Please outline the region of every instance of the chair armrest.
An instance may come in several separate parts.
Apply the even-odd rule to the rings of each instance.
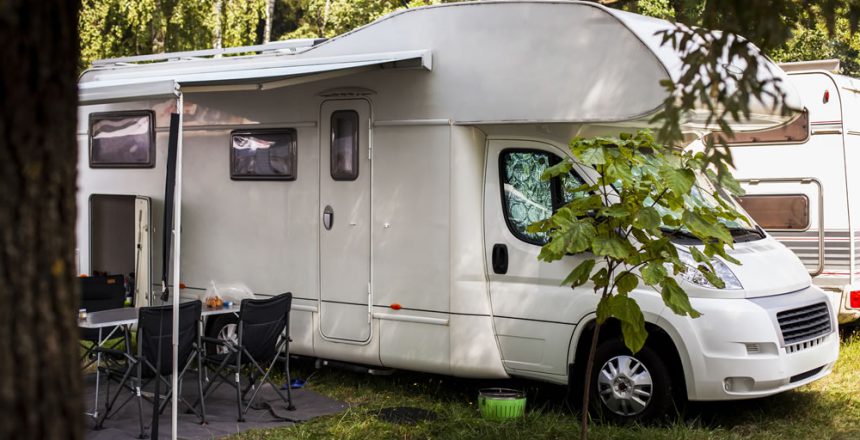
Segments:
[[[114,349],[110,348],[101,347],[97,347],[94,352],[98,353],[102,353],[114,358],[120,358],[125,357],[128,361],[133,362],[137,362],[136,358],[130,355],[127,351]]]

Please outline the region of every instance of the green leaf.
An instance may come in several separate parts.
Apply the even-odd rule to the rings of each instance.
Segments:
[[[637,228],[646,230],[659,228],[661,225],[661,217],[659,213],[654,207],[647,206],[640,209],[634,220],[634,226]]]
[[[668,165],[664,165],[660,170],[660,176],[671,191],[677,195],[681,195],[689,193],[695,181],[695,177],[694,172],[690,169],[680,169],[674,168]]]
[[[720,278],[710,269],[701,264],[697,269],[714,287],[721,289],[725,287],[725,282]]]
[[[579,217],[587,215],[592,210],[603,208],[603,202],[599,194],[592,194],[587,197],[577,198],[572,201],[559,210],[560,213],[564,209],[568,209],[573,217]]]
[[[595,292],[607,286],[609,281],[607,268],[603,267],[592,275],[591,279],[594,284]]]
[[[616,235],[607,237],[603,236],[597,236],[592,239],[591,246],[593,253],[600,256],[607,256],[618,259],[623,259],[628,257],[631,253],[633,251],[632,246],[628,241],[622,239]]]
[[[693,246],[689,246],[688,249],[693,257],[694,261],[701,263],[709,263],[709,258],[700,251],[697,247]]]
[[[644,317],[639,306],[636,301],[625,295],[614,295],[607,298],[607,307],[609,315],[619,320],[621,324],[622,334],[625,344],[632,353],[638,352],[644,345],[648,335],[645,325]]]
[[[629,209],[625,206],[621,204],[614,204],[606,208],[602,209],[601,214],[608,217],[612,217],[616,218],[625,217],[630,215]]]
[[[630,182],[634,180],[631,168],[625,161],[612,161],[606,168],[605,174],[607,178],[612,181],[616,180],[620,180],[624,182]]]
[[[703,238],[715,238],[724,243],[734,243],[731,235],[724,225],[717,222],[711,222],[696,211],[692,211],[686,210],[682,216],[682,222],[686,228],[696,235]]]
[[[548,180],[554,177],[565,174],[569,173],[572,167],[572,163],[567,160],[563,160],[556,164],[545,169],[541,175],[541,180]]]
[[[640,271],[644,282],[648,285],[654,286],[663,282],[668,276],[667,270],[663,264],[655,262],[651,262],[644,266]]]
[[[571,287],[576,287],[585,284],[588,280],[591,274],[591,270],[594,268],[596,261],[593,259],[586,259],[576,266],[560,285],[571,285]]]
[[[618,293],[624,295],[630,292],[635,289],[638,285],[638,277],[629,271],[625,271],[616,276],[615,281],[615,285]]]
[[[576,154],[577,158],[583,163],[589,165],[601,165],[606,163],[605,155],[603,147],[595,146],[591,146],[591,147],[583,149]]]
[[[735,196],[741,196],[745,194],[745,191],[737,180],[726,170],[721,174],[721,175],[718,181],[721,187],[728,191],[730,193]]]
[[[662,283],[661,295],[665,305],[671,309],[676,314],[681,316],[688,315],[694,319],[702,315],[692,308],[686,293],[677,283],[673,278],[665,278]]]

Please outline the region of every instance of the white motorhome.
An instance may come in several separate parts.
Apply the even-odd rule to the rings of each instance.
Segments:
[[[840,306],[839,322],[850,322],[860,317],[860,284],[858,214],[860,207],[860,181],[853,174],[849,164],[860,162],[860,119],[860,80],[834,73],[840,69],[838,59],[780,64],[788,75],[789,83],[796,88],[808,113],[790,126],[767,131],[743,134],[731,141],[732,153],[737,170],[735,175],[744,182],[747,195],[741,198],[741,203],[761,226],[798,255],[813,277],[814,284],[837,295]]]
[[[653,34],[671,24],[578,1],[486,1],[405,10],[328,41],[288,41],[265,46],[124,58],[97,62],[80,77],[78,240],[81,272],[137,272],[139,296],[147,297],[160,248],[151,237],[161,234],[169,113],[182,114],[178,165],[177,274],[187,293],[204,290],[211,280],[244,282],[261,295],[292,291],[291,350],[300,355],[357,364],[479,378],[523,377],[576,386],[582,382],[582,365],[598,298],[587,285],[574,290],[559,284],[582,256],[573,255],[553,264],[538,261],[541,238],[524,232],[527,224],[546,216],[561,202],[562,186],[576,179],[594,181],[593,171],[579,166],[565,181],[540,182],[541,169],[569,154],[566,145],[572,137],[614,134],[646,126],[666,97],[658,81],[678,77],[679,58]],[[834,304],[812,282],[797,257],[772,238],[740,231],[732,255],[744,263],[738,267],[717,261],[736,288],[717,290],[683,275],[682,284],[702,317],[694,320],[673,315],[655,290],[635,291],[651,332],[646,348],[632,357],[617,343],[618,329],[611,325],[603,331],[596,371],[609,381],[595,381],[601,404],[619,417],[642,418],[665,412],[673,394],[693,400],[739,399],[770,395],[806,384],[830,373],[838,353]],[[754,108],[751,121],[737,129],[774,126],[787,120],[765,104]],[[684,124],[690,132],[704,129],[704,115],[696,113]]]

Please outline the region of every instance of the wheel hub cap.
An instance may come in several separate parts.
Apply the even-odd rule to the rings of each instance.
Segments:
[[[632,356],[621,355],[611,358],[602,366],[598,374],[597,389],[602,402],[613,413],[623,416],[634,416],[645,410],[651,400],[653,384],[651,375],[647,368],[642,363]]]

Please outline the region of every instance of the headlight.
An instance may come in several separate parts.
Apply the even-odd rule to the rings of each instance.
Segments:
[[[700,263],[696,262],[690,253],[679,249],[678,252],[679,259],[687,266],[685,271],[680,274],[683,279],[693,284],[709,288],[716,289],[704,276],[697,268]],[[727,265],[722,261],[718,259],[711,259],[710,262],[713,267],[715,274],[723,281],[725,285],[724,289],[734,290],[743,289],[742,285]]]

